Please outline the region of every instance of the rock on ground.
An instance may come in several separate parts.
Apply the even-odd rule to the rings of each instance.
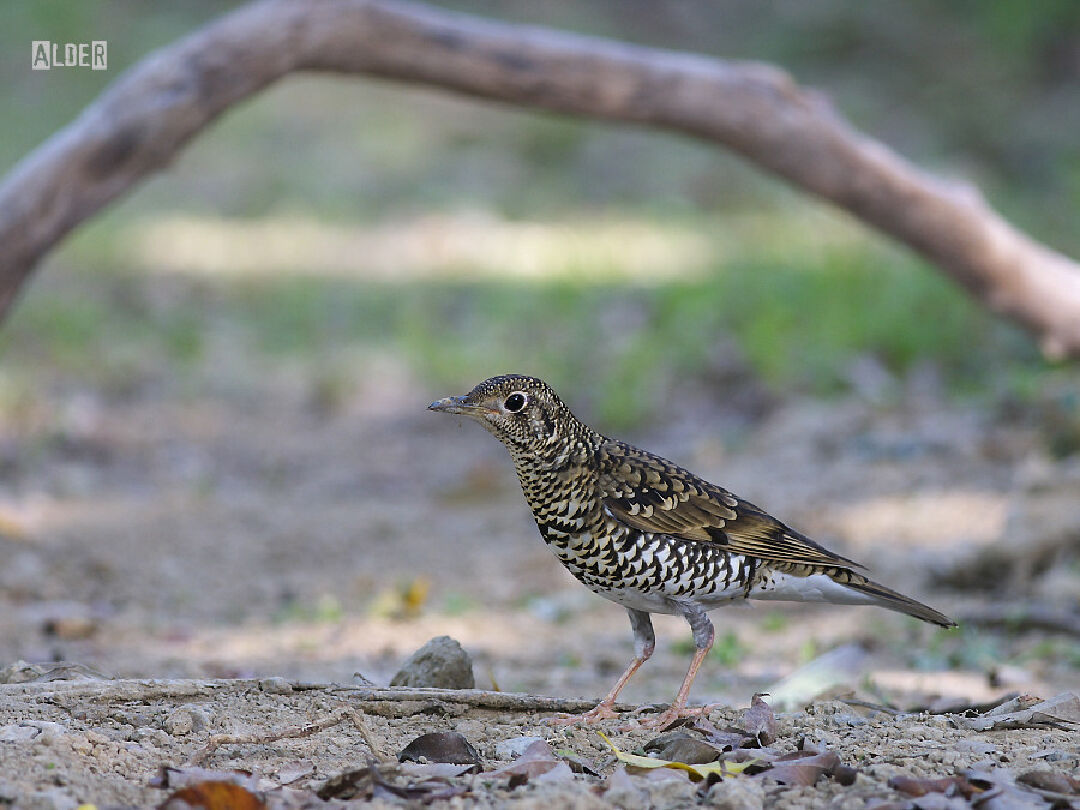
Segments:
[[[473,689],[475,685],[472,660],[460,643],[448,636],[440,636],[430,640],[412,655],[390,682],[390,686],[398,686],[455,689]]]

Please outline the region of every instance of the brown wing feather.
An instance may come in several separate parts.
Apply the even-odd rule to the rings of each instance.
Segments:
[[[660,457],[621,442],[609,440],[599,449],[598,460],[601,472],[599,480],[604,505],[615,517],[638,530],[673,535],[687,540],[719,543],[731,552],[773,562],[862,569],[860,564],[830,551],[772,517],[754,505]]]

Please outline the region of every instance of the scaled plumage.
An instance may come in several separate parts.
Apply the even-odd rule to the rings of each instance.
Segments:
[[[609,718],[618,693],[640,665],[653,653],[654,641],[649,613],[667,613],[684,616],[693,630],[696,653],[672,708],[650,723],[660,727],[689,712],[684,706],[696,671],[711,646],[715,632],[705,612],[723,604],[746,598],[879,605],[947,628],[955,624],[940,612],[880,585],[859,572],[862,566],[817,544],[750,503],[659,456],[599,434],[578,420],[549,386],[539,378],[505,374],[484,381],[463,397],[447,397],[428,406],[433,410],[465,415],[481,423],[509,449],[525,496],[542,536],[568,570],[591,590],[628,608],[638,654],[612,690],[593,711],[568,721]]]

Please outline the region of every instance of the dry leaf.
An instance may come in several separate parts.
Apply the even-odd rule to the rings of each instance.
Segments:
[[[529,745],[523,753],[516,760],[504,766],[485,773],[485,776],[494,777],[511,776],[511,787],[516,787],[548,773],[556,768],[559,764],[566,765],[557,758],[547,742],[538,740]]]
[[[399,798],[427,803],[460,795],[469,791],[466,787],[453,784],[446,779],[438,776],[430,776],[422,781],[403,785],[393,783],[382,773],[374,760],[370,760],[367,767],[346,771],[327,780],[318,790],[316,794],[322,800],[341,799]],[[407,771],[423,768],[423,764],[408,763],[408,769],[390,766],[390,771],[408,777]],[[441,769],[437,766],[427,773],[434,773]],[[472,766],[465,765],[466,770]]]
[[[704,734],[708,742],[723,751],[739,749],[747,738],[746,734],[740,730],[734,729],[719,730],[707,717],[699,716],[687,725],[688,729]]]
[[[1043,770],[1031,770],[1019,775],[1015,780],[1020,783],[1041,790],[1065,794],[1080,794],[1080,780],[1063,773]]]
[[[599,767],[590,759],[582,756],[569,749],[559,749],[555,751],[555,755],[567,763],[574,773],[582,773],[594,776],[599,776]]]
[[[574,777],[573,772],[570,767],[566,762],[558,761],[554,767],[541,774],[535,778],[536,782],[556,784],[566,784],[574,781]]]
[[[941,793],[951,796],[958,794],[969,800],[976,791],[964,776],[953,776],[937,778],[921,778],[909,776],[896,776],[888,780],[888,786],[907,796],[914,797],[921,797],[931,793]]]
[[[180,768],[162,765],[155,776],[148,782],[152,787],[165,788],[180,788],[207,782],[218,782],[235,784],[253,791],[257,789],[258,778],[249,771],[243,770],[218,770],[192,766]]]
[[[664,768],[685,771],[693,782],[700,781],[712,773],[724,776],[739,774],[757,761],[753,760],[740,763],[720,761],[704,764],[691,765],[684,762],[670,761],[626,753],[617,748],[614,744],[603,732],[596,732],[614,752],[618,760],[624,763],[629,767],[645,770]]]
[[[822,775],[831,775],[840,764],[840,759],[836,752],[827,750],[820,752],[809,750],[802,750],[786,754],[773,761],[770,769],[764,772],[764,776],[788,785],[813,786]]]
[[[478,771],[481,765],[480,755],[464,736],[457,732],[432,732],[420,736],[411,741],[399,754],[399,761],[420,761],[422,757],[430,762],[450,763],[471,765]]]
[[[211,780],[192,784],[176,791],[159,805],[160,810],[182,810],[182,808],[201,808],[205,810],[266,810],[266,805],[258,796],[244,787],[232,782]]]
[[[1076,729],[1080,724],[1080,696],[1072,692],[1066,692],[1047,700],[1030,705],[1031,698],[1020,697],[984,715],[973,718],[955,718],[955,722],[962,727],[978,731],[1039,727],[1047,727],[1065,729]],[[1011,710],[1014,704],[1023,707],[1018,710]]]

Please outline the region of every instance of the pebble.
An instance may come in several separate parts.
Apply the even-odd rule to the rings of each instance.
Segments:
[[[35,740],[38,745],[49,745],[54,743],[69,732],[67,728],[59,723],[48,721],[33,721],[29,723],[41,731]]]
[[[758,780],[731,778],[715,783],[709,790],[705,798],[705,805],[720,810],[760,810],[764,807],[765,793],[763,784]]]
[[[8,725],[0,727],[0,742],[21,743],[30,742],[39,736],[40,730],[32,725]]]
[[[648,798],[635,779],[626,773],[624,768],[620,767],[606,779],[607,788],[604,797],[609,804],[622,810],[646,810],[649,806]]]
[[[440,636],[432,639],[415,652],[391,680],[390,687],[398,686],[455,689],[475,689],[475,682],[471,658],[458,642],[448,636]]]
[[[280,677],[269,677],[260,680],[258,684],[261,691],[267,694],[278,695],[283,695],[292,694],[294,690],[290,682],[284,678]]]
[[[19,807],[25,810],[75,810],[79,805],[77,800],[61,788],[52,788],[46,790],[38,791],[20,798]]]
[[[201,708],[194,706],[181,706],[168,715],[164,723],[164,730],[172,736],[182,736],[205,729],[210,724],[206,714]]]
[[[655,807],[669,808],[696,803],[696,785],[679,773],[676,778],[646,779],[645,786],[651,805]]]

